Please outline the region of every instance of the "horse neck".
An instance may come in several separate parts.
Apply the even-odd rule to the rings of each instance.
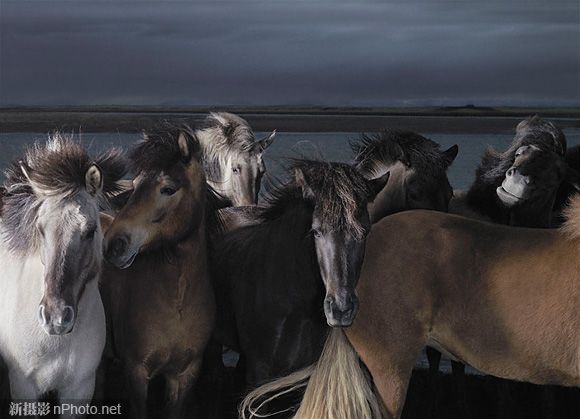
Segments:
[[[557,191],[553,191],[549,197],[536,205],[528,205],[521,207],[516,207],[510,210],[510,225],[515,226],[538,228],[548,228],[552,227],[552,211],[555,201]]]
[[[390,174],[387,184],[371,203],[368,204],[368,211],[372,223],[376,222],[388,215],[408,209],[405,191],[405,180],[408,174],[409,168],[403,163],[399,161],[389,163],[383,163],[380,168],[373,173],[374,178],[382,176],[388,171]]]
[[[466,195],[466,201],[468,206],[474,211],[488,217],[495,222],[505,224],[509,224],[509,212],[501,203],[497,196],[496,189],[501,183],[501,179],[485,180],[486,181],[481,180],[482,175],[478,172],[476,182],[471,186]]]

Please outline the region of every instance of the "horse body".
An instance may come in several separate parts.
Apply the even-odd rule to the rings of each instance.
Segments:
[[[359,313],[351,328],[343,330],[349,340],[338,343],[343,350],[354,349],[368,369],[389,417],[399,418],[403,407],[408,384],[417,355],[427,343],[456,359],[468,363],[483,372],[504,378],[541,384],[580,386],[580,314],[577,309],[580,298],[578,255],[580,251],[580,231],[577,225],[580,204],[577,200],[565,231],[515,228],[481,222],[457,216],[419,210],[397,214],[384,219],[373,227],[367,243],[367,252],[357,289],[361,304]],[[327,402],[336,408],[335,395],[321,391],[331,378],[325,380],[310,379],[305,397],[306,402],[314,394],[319,406]],[[335,418],[327,411],[316,411],[310,402],[296,417]],[[320,359],[316,369],[328,368],[328,363],[336,362],[330,354]],[[343,396],[342,403],[350,403],[355,399]],[[344,333],[336,329],[332,334]]]
[[[109,193],[116,190],[116,182],[124,173],[124,162],[118,150],[108,151],[93,162],[78,143],[57,133],[44,145],[37,144],[28,148],[24,160],[15,163],[7,170],[0,233],[0,259],[4,268],[0,281],[0,315],[3,320],[0,326],[0,356],[7,365],[12,399],[38,400],[44,393],[56,391],[59,399],[90,401],[93,395],[96,373],[105,342],[105,317],[97,283],[101,270],[101,256],[102,234],[98,214],[99,207],[105,204]]]
[[[315,257],[314,241],[309,233],[312,222],[311,211],[300,196],[287,207],[279,218],[266,222],[258,216],[255,226],[241,228],[225,235],[216,242],[213,270],[219,309],[218,316],[217,339],[232,348],[239,351],[246,357],[247,369],[246,381],[251,385],[255,385],[271,377],[280,375],[305,366],[319,355],[324,340],[326,325],[321,303],[324,298],[324,289]]]
[[[342,163],[298,162],[294,181],[274,192],[270,204],[253,213],[256,220],[216,238],[212,254],[212,277],[215,282],[218,305],[217,338],[225,344],[240,351],[247,363],[246,382],[250,385],[255,385],[267,379],[306,365],[319,354],[323,344],[326,322],[348,322],[357,305],[356,300],[347,298],[324,281],[350,281],[360,263],[364,245],[364,237],[352,240],[349,235],[360,234],[368,223],[365,205],[373,185],[384,185],[388,175],[373,181],[367,181],[354,169]],[[334,253],[333,259],[321,266],[326,251]],[[349,263],[340,261],[347,257],[351,258]],[[327,225],[327,219],[332,219],[333,225]],[[337,269],[331,263],[340,263]],[[328,236],[328,242],[322,243]]]
[[[167,417],[181,417],[188,394],[198,377],[204,352],[214,325],[215,305],[208,264],[206,209],[208,192],[201,163],[198,159],[199,145],[196,139],[183,132],[168,132],[150,135],[134,149],[131,156],[136,169],[140,174],[135,183],[135,189],[127,203],[112,222],[106,233],[105,256],[114,267],[107,268],[102,278],[101,287],[110,323],[112,345],[114,354],[123,361],[133,407],[132,415],[140,418],[147,417],[147,395],[150,381],[159,375],[165,379],[166,413]]]

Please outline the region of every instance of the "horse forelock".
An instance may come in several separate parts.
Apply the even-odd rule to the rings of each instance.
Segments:
[[[385,129],[378,133],[369,135],[363,133],[359,140],[351,142],[351,147],[355,155],[354,161],[357,168],[366,175],[376,175],[382,172],[386,164],[391,164],[397,161],[401,161],[411,166],[420,174],[437,178],[445,177],[449,164],[442,154],[439,144],[418,134],[408,131]]]
[[[564,157],[566,150],[566,140],[564,135],[560,129],[555,126],[552,122],[543,120],[537,116],[533,116],[521,122],[518,126],[513,140],[508,149],[503,152],[499,152],[491,147],[488,147],[478,168],[478,173],[480,173],[480,180],[488,183],[492,183],[504,178],[506,172],[512,165],[515,159],[515,154],[518,149],[523,146],[534,146],[546,152],[553,152]]]
[[[199,138],[202,150],[202,158],[208,179],[214,181],[221,180],[222,173],[222,169],[227,166],[232,159],[239,154],[251,152],[255,144],[255,136],[250,126],[245,120],[234,114],[222,112],[212,112],[204,121],[197,130],[196,134]]]
[[[561,155],[565,155],[567,147],[567,142],[564,134],[561,129],[556,126],[552,121],[545,120],[536,115],[523,120],[517,127],[514,142],[521,142],[521,145],[533,144],[553,151]]]
[[[80,143],[71,136],[53,133],[45,143],[35,143],[27,148],[23,159],[11,163],[5,173],[4,192],[2,210],[2,239],[13,251],[26,253],[35,250],[38,244],[38,235],[36,224],[39,209],[44,199],[51,198],[58,202],[63,202],[86,188],[86,174],[91,165],[96,164],[101,170],[103,177],[103,189],[95,198],[95,204],[103,208],[108,207],[108,198],[118,187],[117,183],[126,172],[126,163],[119,149],[109,150],[92,160]]]
[[[360,213],[366,209],[366,203],[371,193],[370,187],[366,179],[360,174],[358,170],[345,163],[332,163],[309,160],[293,160],[289,168],[291,172],[296,169],[302,170],[306,175],[308,187],[312,192],[312,198],[305,198],[299,185],[292,181],[281,187],[276,187],[266,195],[267,209],[259,216],[263,219],[270,219],[278,217],[293,202],[300,201],[312,207],[325,225],[334,231],[342,230],[347,231],[357,238],[362,238],[366,231],[359,221]]]
[[[160,172],[169,169],[182,160],[184,156],[179,146],[179,136],[184,133],[189,149],[189,151],[194,154],[199,151],[200,145],[198,140],[191,127],[185,125],[177,126],[168,124],[160,128],[144,134],[142,139],[135,145],[129,153],[129,157],[132,169],[136,173]]]

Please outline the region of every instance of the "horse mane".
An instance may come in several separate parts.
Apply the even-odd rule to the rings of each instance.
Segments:
[[[477,174],[476,178],[480,178],[485,181],[489,180],[495,183],[500,179],[504,178],[506,172],[513,163],[517,149],[523,146],[532,145],[537,147],[545,151],[551,151],[559,155],[564,157],[566,153],[567,145],[565,136],[561,130],[550,121],[546,121],[535,115],[524,120],[518,124],[514,138],[508,149],[503,152],[499,152],[491,147],[488,147],[477,170]]]
[[[165,124],[143,134],[142,139],[134,145],[129,154],[129,158],[132,170],[136,173],[162,171],[172,167],[183,159],[179,146],[178,139],[181,134],[184,134],[190,150],[193,154],[198,154],[200,150],[200,144],[193,130],[188,125],[177,125]]]
[[[563,224],[558,228],[568,237],[572,239],[580,239],[580,194],[574,194],[569,200],[567,207],[563,210],[564,220]]]
[[[353,167],[345,163],[326,162],[314,160],[300,159],[293,159],[287,169],[291,173],[299,169],[304,173],[313,196],[305,198],[302,190],[298,184],[293,180],[282,186],[275,186],[265,196],[266,205],[263,211],[258,214],[259,221],[267,221],[279,218],[286,211],[287,207],[298,201],[303,202],[312,209],[316,208],[321,220],[328,226],[336,230],[343,229],[349,231],[356,237],[363,237],[364,229],[357,220],[360,215],[361,203],[365,203],[371,193],[368,181]]]
[[[376,175],[383,165],[400,161],[429,176],[440,177],[445,175],[449,162],[443,155],[439,144],[414,132],[391,129],[384,129],[378,133],[372,134],[361,134],[359,139],[350,143],[351,149],[355,155],[354,162],[356,167],[365,174]]]
[[[223,112],[211,112],[199,126],[196,131],[196,135],[199,137],[202,149],[202,160],[204,164],[204,168],[209,180],[219,180],[221,175],[221,169],[232,156],[244,152],[249,152],[255,144],[255,136],[247,121],[240,117],[231,113]]]
[[[126,174],[127,164],[121,149],[115,148],[106,151],[92,160],[81,144],[75,140],[73,135],[67,136],[55,131],[45,143],[36,143],[27,147],[22,160],[13,161],[5,171],[2,201],[2,220],[4,239],[11,250],[24,252],[36,248],[37,238],[35,222],[42,198],[33,191],[40,189],[44,195],[67,197],[75,194],[86,187],[86,172],[92,164],[96,164],[103,172],[103,189],[97,198],[101,208],[107,208],[111,197],[121,189],[117,182]]]

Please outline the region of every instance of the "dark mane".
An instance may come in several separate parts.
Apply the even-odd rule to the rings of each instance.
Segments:
[[[95,160],[91,159],[82,145],[71,136],[65,136],[57,132],[51,135],[46,143],[37,143],[27,148],[23,159],[11,163],[5,173],[4,191],[2,201],[2,223],[6,241],[12,250],[25,252],[36,246],[36,231],[35,222],[41,198],[36,195],[31,184],[33,181],[35,189],[45,195],[66,197],[75,194],[86,187],[85,175],[91,164],[96,164],[103,172],[103,190],[99,200],[102,209],[108,207],[108,198],[119,190],[117,182],[125,175],[127,165],[121,149],[111,149],[101,154]]]
[[[523,146],[529,145],[533,145],[545,151],[550,151],[565,157],[567,146],[566,139],[562,131],[550,121],[546,121],[535,115],[523,121],[518,124],[514,138],[509,148],[503,152],[499,152],[490,147],[486,151],[478,168],[476,174],[476,181],[481,180],[494,183],[501,182],[505,175],[506,171],[510,168],[513,163],[517,149]]]
[[[267,193],[266,200],[266,208],[259,215],[261,221],[265,221],[277,219],[286,211],[288,207],[298,202],[316,209],[322,220],[335,230],[345,229],[357,237],[361,237],[364,232],[357,218],[368,197],[371,193],[369,185],[365,178],[353,167],[344,163],[333,163],[310,160],[301,160],[297,159],[292,161],[288,171],[292,173],[298,169],[303,172],[314,197],[305,199],[301,189],[294,180],[285,185],[277,187]]]
[[[200,146],[194,131],[188,125],[181,125],[179,126],[167,124],[152,132],[145,133],[142,140],[134,146],[129,155],[131,163],[132,169],[136,174],[142,172],[157,172],[165,170],[173,166],[182,160],[182,154],[179,148],[178,141],[179,136],[182,132],[189,144],[189,148],[195,154],[194,158],[198,157]],[[217,210],[225,206],[224,198],[216,192],[211,186],[205,183],[207,189],[206,200],[206,229],[209,234],[216,234],[223,230],[223,222]]]
[[[167,125],[164,127],[160,127],[150,132],[144,133],[142,138],[132,149],[129,154],[132,170],[137,174],[141,172],[153,172],[166,170],[183,159],[178,143],[179,135],[183,133],[188,143],[190,151],[195,154],[199,152],[199,142],[190,127],[184,125],[182,126]]]
[[[513,165],[516,151],[522,146],[531,145],[535,146],[546,152],[553,152],[564,158],[567,144],[563,132],[550,121],[544,121],[536,115],[526,119],[518,124],[512,143],[505,152],[499,152],[490,147],[485,152],[475,174],[475,180],[467,194],[467,202],[472,208],[476,208],[479,212],[488,216],[496,222],[509,223],[510,211],[500,202],[495,190],[501,185],[508,169]]]
[[[352,141],[350,145],[355,155],[354,162],[356,167],[365,174],[372,175],[384,164],[389,164],[400,161],[427,175],[438,177],[445,175],[449,163],[444,157],[440,148],[439,144],[414,132],[386,129],[376,134],[361,134],[360,139],[356,141]]]

